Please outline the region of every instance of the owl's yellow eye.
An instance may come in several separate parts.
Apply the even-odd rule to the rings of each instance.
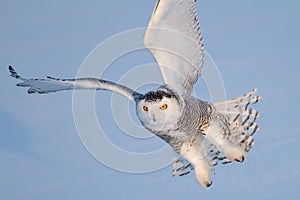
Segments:
[[[148,111],[148,107],[147,106],[143,106],[143,110],[146,111]]]
[[[168,107],[168,105],[166,104],[163,105],[159,108],[162,110],[166,110]]]

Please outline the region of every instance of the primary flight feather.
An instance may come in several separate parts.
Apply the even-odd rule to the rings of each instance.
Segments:
[[[250,106],[259,101],[260,97],[255,95],[256,89],[242,96],[232,100],[216,103],[210,103],[199,100],[190,94],[200,74],[204,61],[204,46],[197,13],[195,0],[158,0],[145,33],[144,42],[145,46],[152,54],[159,66],[164,82],[158,89],[142,94],[125,86],[105,80],[93,78],[65,79],[60,79],[49,77],[42,79],[23,78],[9,65],[9,70],[12,77],[22,81],[16,86],[29,87],[28,93],[38,93],[42,94],[66,90],[80,89],[103,90],[109,90],[125,96],[136,104],[136,113],[142,125],[148,130],[169,144],[179,156],[173,162],[173,175],[185,175],[194,170],[197,181],[205,188],[211,186],[211,171],[217,163],[243,162],[246,157],[247,152],[251,149],[254,142],[254,134],[258,129],[256,122],[259,113]]]

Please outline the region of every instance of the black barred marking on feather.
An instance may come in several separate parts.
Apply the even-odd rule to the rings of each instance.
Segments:
[[[211,154],[211,158],[212,156],[214,160],[215,159],[218,158],[219,152],[211,152],[210,156]]]
[[[19,83],[17,83],[16,86],[23,87],[29,87],[30,85],[23,82]]]
[[[245,139],[244,139],[240,141],[240,144],[242,144],[247,140]]]
[[[225,157],[218,157],[218,160],[222,161],[223,160],[227,158]]]
[[[249,105],[250,105],[250,101],[246,104],[245,108],[245,112],[247,110]]]
[[[240,114],[238,114],[233,120],[234,123],[240,116]]]
[[[227,160],[223,162],[221,163],[223,164],[229,164],[233,162],[231,161]]]
[[[242,126],[244,126],[246,122],[250,119],[250,115],[249,114],[243,122],[242,121]]]
[[[176,171],[182,171],[192,166],[191,165],[190,163],[185,166],[179,167],[181,168],[176,169]]]
[[[250,108],[249,109],[249,116],[253,115],[252,114],[252,110],[254,109]],[[246,111],[246,110],[245,109],[245,111]]]
[[[183,176],[189,174],[193,169],[194,171],[194,169],[191,163],[190,163],[186,160],[182,158],[179,158],[173,161],[173,167],[172,174],[173,178],[175,176]]]
[[[214,160],[218,159],[221,160],[217,157],[219,156],[216,156],[211,159]]]
[[[253,131],[250,135],[253,136],[255,133],[259,128],[259,127],[260,126],[256,125]]]
[[[260,96],[256,96],[256,102],[255,100],[254,104],[258,102],[259,101],[261,97]]]
[[[183,176],[189,174],[190,172],[191,171],[187,171],[187,172],[179,174],[179,176]]]
[[[74,79],[64,79],[56,78],[49,76],[46,77],[49,79],[59,81],[64,81],[62,82],[69,81],[77,81]]]
[[[11,76],[14,78],[19,79],[20,77],[17,72],[16,72],[12,66],[9,66],[9,72],[11,73],[10,77]]]
[[[246,127],[245,126],[246,130],[248,130],[253,126],[255,122],[249,122],[247,126]]]
[[[251,141],[249,143],[250,148],[254,142],[254,138],[251,138]]]
[[[256,110],[256,114],[255,114],[253,122],[255,122],[259,114],[258,110],[257,112]]]

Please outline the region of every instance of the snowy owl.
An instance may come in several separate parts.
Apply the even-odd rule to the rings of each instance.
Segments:
[[[216,103],[210,103],[202,101],[192,96],[192,89],[200,74],[204,61],[204,47],[197,14],[195,0],[158,0],[144,36],[144,45],[151,53],[157,62],[161,72],[164,82],[160,87],[145,94],[140,93],[122,85],[105,80],[94,78],[63,79],[48,77],[44,79],[28,79],[21,76],[9,65],[9,70],[12,77],[22,81],[16,86],[29,87],[28,93],[38,93],[42,94],[66,90],[80,89],[109,90],[125,96],[136,104],[136,113],[142,125],[148,130],[169,144],[179,156],[173,161],[173,175],[185,175],[194,170],[196,179],[200,185],[206,188],[212,184],[211,173],[217,163],[243,162],[254,141],[253,135],[258,130],[258,126],[255,122],[258,116],[258,112],[249,106],[259,101],[260,97],[255,95],[256,89],[240,97],[227,101]]]

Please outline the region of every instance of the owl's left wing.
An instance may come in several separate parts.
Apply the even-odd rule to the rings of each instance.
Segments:
[[[190,93],[200,74],[200,70],[204,62],[204,49],[200,27],[196,9],[196,0],[158,0],[144,36],[144,43],[146,48],[152,53],[158,64],[163,77],[164,83],[179,93]]]
[[[30,94],[35,93],[43,94],[55,92],[65,90],[81,89],[98,90],[107,90],[115,92],[120,94],[124,96],[133,101],[135,101],[138,96],[142,95],[135,91],[125,86],[108,81],[100,79],[94,78],[89,78],[67,79],[59,79],[47,76],[47,78],[43,79],[25,78],[21,76],[14,70],[12,66],[9,66],[10,76],[21,81],[17,86],[24,87],[28,87],[30,88],[26,91]]]

